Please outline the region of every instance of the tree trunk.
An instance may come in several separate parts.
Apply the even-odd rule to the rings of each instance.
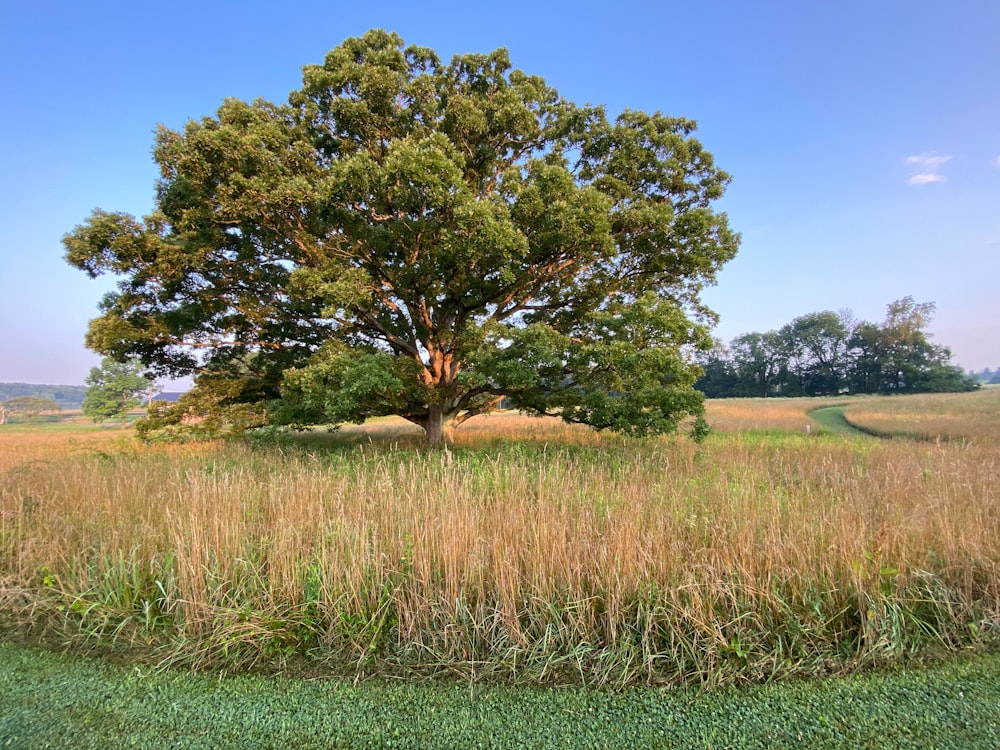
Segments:
[[[440,404],[433,404],[428,407],[428,414],[423,425],[426,435],[427,445],[434,447],[440,447],[452,442],[453,430],[451,423],[450,414],[446,414]]]

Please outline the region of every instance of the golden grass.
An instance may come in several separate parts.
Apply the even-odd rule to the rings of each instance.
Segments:
[[[843,403],[843,399],[811,398],[741,398],[708,400],[706,404],[706,419],[714,430],[726,432],[743,432],[749,430],[780,430],[792,432],[804,432],[806,425],[810,423],[808,412],[813,409],[838,403]]]
[[[453,432],[454,445],[458,447],[473,447],[498,442],[522,441],[534,443],[548,443],[568,445],[604,445],[622,440],[609,433],[599,433],[586,426],[567,424],[558,418],[529,416],[515,411],[499,411],[471,418]],[[379,443],[416,448],[423,444],[424,433],[420,428],[399,417],[387,417],[371,420],[362,425],[343,425],[333,433],[327,433],[321,427],[310,434],[321,443],[325,435],[335,443],[368,444]]]
[[[6,472],[15,467],[34,461],[45,461],[68,456],[78,452],[113,444],[124,437],[119,433],[106,430],[54,427],[49,425],[30,428],[17,425],[0,426],[0,472]],[[130,434],[125,438],[131,440]]]
[[[417,434],[396,420],[383,420],[333,437],[308,436],[303,446],[222,443],[151,447],[109,431],[25,434],[0,431],[0,620],[21,633],[42,627],[72,639],[74,633],[147,647],[162,656],[238,667],[302,653],[338,669],[542,679],[572,675],[589,682],[715,682],[825,672],[900,656],[929,642],[960,648],[990,640],[1000,624],[1000,452],[993,443],[883,441],[719,433],[700,447],[683,438],[636,441],[509,413],[470,420],[448,453],[402,447]],[[798,434],[808,402],[761,403],[765,428],[786,420]],[[709,405],[723,425],[746,419],[753,402]]]
[[[862,428],[890,435],[895,434],[916,436],[928,438],[965,439],[1000,445],[1000,388],[988,388],[977,392],[954,394],[930,394],[864,398],[851,403],[845,413],[850,422]]]

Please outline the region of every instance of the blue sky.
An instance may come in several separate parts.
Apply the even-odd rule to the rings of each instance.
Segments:
[[[214,113],[224,97],[281,101],[298,85],[303,64],[321,62],[326,51],[374,26],[395,30],[408,42],[431,47],[443,56],[508,47],[515,67],[543,77],[570,100],[691,117],[699,122],[699,138],[734,179],[720,207],[743,237],[742,249],[704,298],[723,317],[714,334],[726,341],[744,332],[770,330],[811,311],[850,309],[858,319],[881,320],[887,303],[907,295],[938,304],[931,331],[966,368],[1000,367],[1000,5],[993,0],[826,2],[513,2],[491,4],[378,2],[69,2],[0,0],[0,224],[0,381],[78,384],[99,358],[82,347],[86,325],[111,280],[93,281],[64,263],[60,239],[96,207],[143,215],[151,209],[156,170],[150,155],[156,123],[180,129],[186,120]]]

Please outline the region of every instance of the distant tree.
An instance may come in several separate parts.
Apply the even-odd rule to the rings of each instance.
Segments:
[[[887,305],[887,316],[881,327],[883,342],[883,389],[894,392],[912,391],[916,389],[919,374],[929,360],[937,355],[924,330],[929,323],[935,310],[935,303],[916,303],[910,295]]]
[[[795,387],[787,389],[789,395],[794,389],[808,396],[837,394],[845,384],[848,367],[848,341],[850,333],[844,316],[830,311],[802,315],[780,329],[778,333],[788,357],[788,371],[795,381]]]
[[[884,390],[883,377],[883,370],[885,366],[884,353],[886,345],[881,329],[878,325],[863,321],[855,326],[848,343],[851,359],[851,364],[848,375],[849,390],[853,393],[877,393]]]
[[[949,362],[952,354],[948,348],[933,344],[925,330],[935,310],[934,302],[917,303],[910,295],[888,304],[886,318],[880,326],[865,322],[857,325],[849,341],[855,359],[850,377],[853,392],[882,393],[949,392],[972,390],[978,387],[978,383]]]
[[[134,359],[121,362],[105,357],[98,367],[92,368],[85,381],[88,387],[83,404],[83,413],[98,423],[114,419],[120,419],[124,428],[127,421],[128,412],[142,403],[142,399],[153,385],[153,380],[146,375],[142,363]]]
[[[60,411],[60,405],[52,399],[32,396],[20,396],[5,401],[0,409],[0,424],[5,424],[9,417],[16,414],[21,414],[29,423],[33,423],[42,412]]]
[[[732,341],[729,347],[738,381],[735,395],[763,397],[775,395],[779,392],[778,386],[787,374],[788,354],[785,344],[777,332],[771,331],[766,333],[750,333],[739,336]]]
[[[695,384],[695,388],[703,393],[708,398],[723,398],[733,396],[739,386],[739,375],[736,371],[730,352],[721,342],[716,341],[710,350],[699,352],[695,358],[702,370],[702,374]]]
[[[915,391],[936,393],[973,391],[982,387],[980,381],[967,375],[960,367],[950,364],[951,352],[946,348],[940,346],[937,361],[928,361],[915,382]]]

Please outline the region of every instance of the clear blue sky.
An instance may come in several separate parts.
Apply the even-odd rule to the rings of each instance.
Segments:
[[[515,67],[542,76],[570,100],[682,115],[699,121],[699,138],[734,179],[721,207],[744,237],[742,249],[704,298],[723,317],[715,335],[726,341],[743,332],[771,330],[806,312],[849,308],[858,319],[881,320],[887,303],[907,295],[938,303],[933,340],[951,347],[957,363],[969,368],[1000,367],[1000,4],[995,0],[782,2],[573,2],[437,3],[387,2],[69,2],[0,0],[0,280],[0,381],[78,384],[99,358],[81,345],[86,327],[111,280],[92,281],[63,262],[60,238],[97,207],[143,215],[151,209],[156,170],[150,155],[156,123],[180,129],[186,120],[214,113],[224,97],[282,101],[299,83],[302,64],[321,62],[326,51],[374,26],[398,31],[407,42],[435,48],[442,56],[508,47]]]

